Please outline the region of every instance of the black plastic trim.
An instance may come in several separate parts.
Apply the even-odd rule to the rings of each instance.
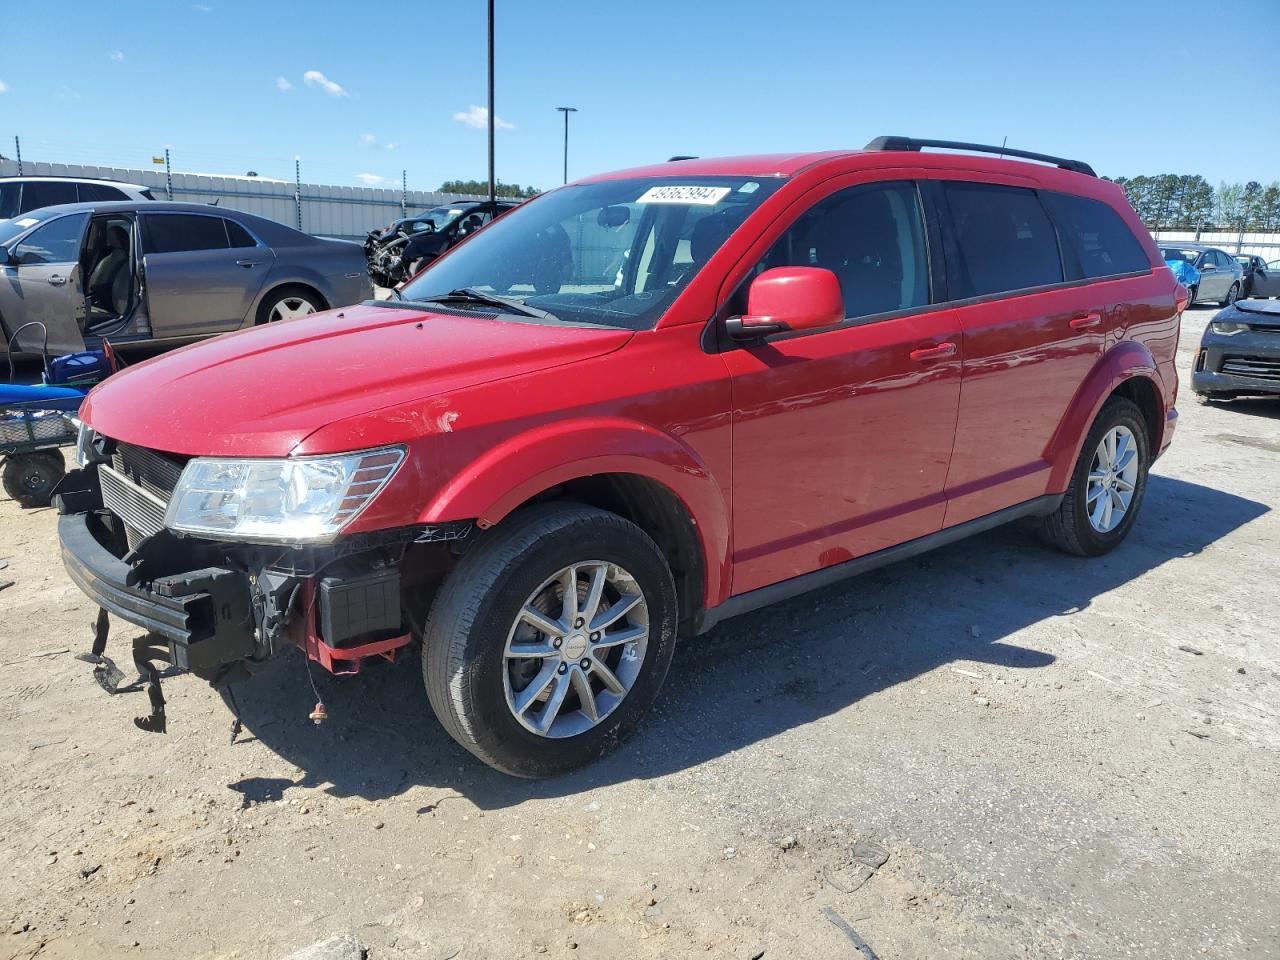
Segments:
[[[1047,515],[1058,509],[1064,494],[1043,496],[892,547],[732,597],[722,604],[704,611],[697,633],[706,632],[720,622],[881,567],[963,539],[1025,517]]]

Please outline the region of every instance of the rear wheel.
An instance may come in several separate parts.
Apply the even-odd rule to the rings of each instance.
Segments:
[[[3,473],[3,486],[7,494],[21,506],[27,508],[48,506],[54,489],[65,473],[65,460],[58,450],[48,450],[10,456],[5,463]]]
[[[292,319],[316,313],[324,308],[317,294],[307,288],[299,286],[286,286],[273,291],[263,300],[258,310],[257,323],[262,324]]]
[[[1239,282],[1233,282],[1227,293],[1226,298],[1220,302],[1220,306],[1225,307],[1229,306],[1239,298],[1240,294],[1240,286]]]
[[[1143,413],[1130,399],[1114,397],[1103,406],[1090,431],[1073,472],[1070,485],[1059,508],[1043,521],[1042,531],[1047,541],[1063,551],[1082,556],[1097,556],[1112,550],[1124,540],[1136,519],[1145,493],[1150,462],[1150,442]]]
[[[584,506],[548,503],[518,512],[480,540],[459,562],[437,593],[424,631],[423,670],[429,701],[445,728],[455,740],[489,765],[514,776],[541,777],[567,772],[606,754],[632,731],[656,697],[672,658],[678,608],[671,571],[658,547],[641,529],[616,515]]]
[[[1194,306],[1198,293],[1198,287],[1193,285],[1188,288],[1189,294],[1189,298],[1187,306],[1188,309]]]

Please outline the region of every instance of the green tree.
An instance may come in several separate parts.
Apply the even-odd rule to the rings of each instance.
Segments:
[[[1212,219],[1214,204],[1214,192],[1212,187],[1201,175],[1187,175],[1178,177],[1175,218],[1171,225],[1192,230],[1199,230]]]
[[[488,192],[488,182],[475,180],[451,180],[443,183],[439,188],[440,192],[487,196]],[[519,198],[526,198],[535,196],[541,192],[538,188],[532,186],[522,187],[518,184],[508,184],[498,181],[495,186],[495,194],[500,197]]]
[[[1228,184],[1224,182],[1219,185],[1217,193],[1217,222],[1219,226],[1239,229],[1243,228],[1244,208],[1244,188],[1240,183]]]
[[[1280,182],[1273,181],[1264,188],[1261,204],[1261,229],[1271,231],[1280,230]]]
[[[1264,191],[1261,183],[1253,180],[1244,185],[1242,196],[1242,213],[1243,229],[1262,229],[1263,210],[1262,199]]]

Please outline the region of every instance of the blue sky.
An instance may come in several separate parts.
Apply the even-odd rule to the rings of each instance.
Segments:
[[[579,107],[571,122],[570,177],[684,153],[700,155],[855,147],[889,133],[1000,143],[1085,159],[1104,174],[1201,173],[1212,182],[1280,179],[1280,0],[1245,0],[1209,7],[1132,0],[892,2],[833,0],[605,3],[588,0],[498,0],[497,104],[499,178],[546,187],[561,180],[562,121],[556,105]],[[13,134],[21,134],[25,158],[142,166],[171,145],[176,170],[292,177],[293,156],[302,157],[304,179],[355,185],[378,178],[430,190],[447,178],[485,177],[485,133],[467,124],[485,102],[484,2],[307,3],[228,0],[92,3],[74,1],[51,8],[22,2],[7,9],[0,72],[0,152],[11,155]]]

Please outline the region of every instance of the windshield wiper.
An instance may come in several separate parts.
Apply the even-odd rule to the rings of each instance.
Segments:
[[[554,320],[559,319],[551,313],[528,306],[516,299],[499,296],[495,294],[487,294],[470,287],[453,289],[449,293],[418,298],[414,298],[415,302],[432,303],[446,303],[452,301],[461,301],[489,305],[503,310],[532,318]]]

